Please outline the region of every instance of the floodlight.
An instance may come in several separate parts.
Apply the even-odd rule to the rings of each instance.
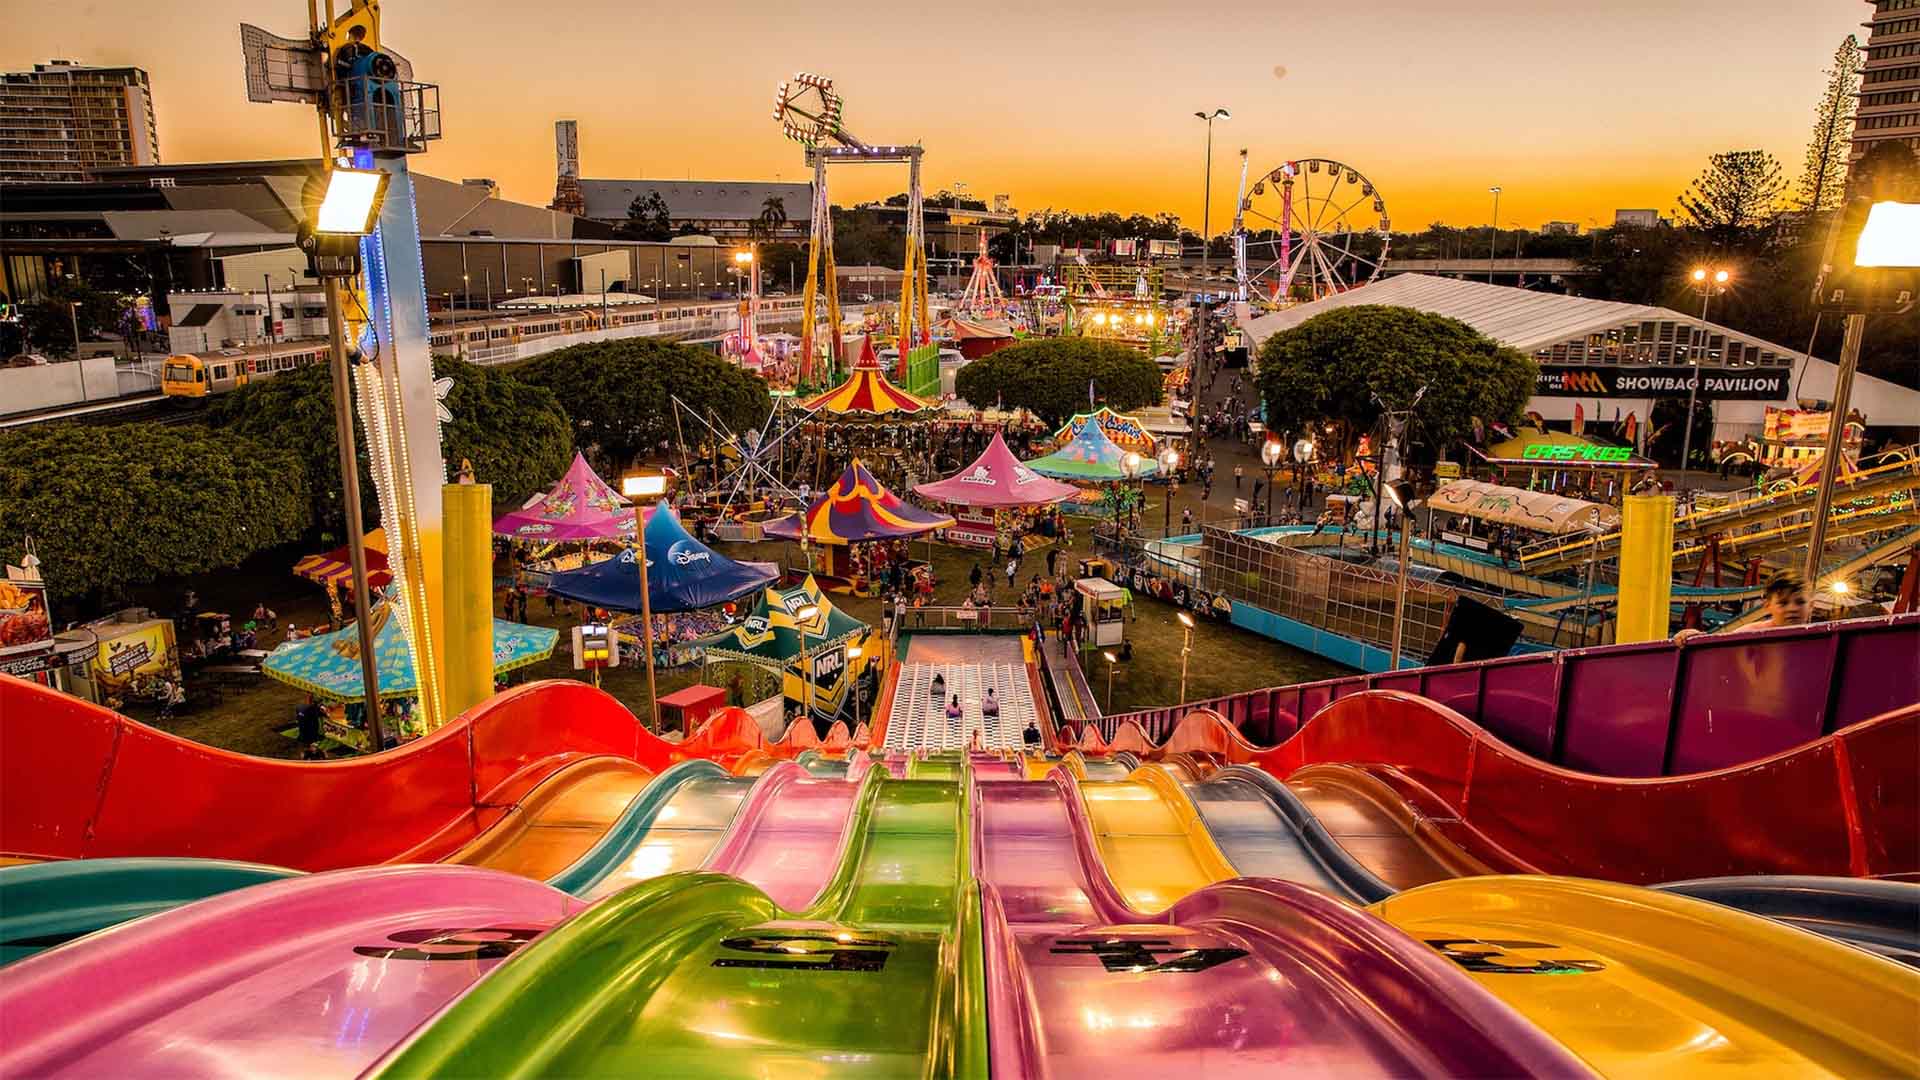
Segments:
[[[809,622],[821,612],[817,604],[808,604],[799,608],[793,613],[796,620],[802,622]]]
[[[1102,657],[1110,664],[1117,663],[1118,658],[1114,652],[1110,650],[1103,650]]]
[[[1398,509],[1404,511],[1409,509],[1417,502],[1414,485],[1408,481],[1403,480],[1390,483],[1384,486],[1383,490],[1391,503]]]
[[[1850,591],[1850,585],[1845,579],[1837,579],[1828,584],[1829,591],[1836,595],[1847,595]]]
[[[1920,205],[1888,201],[1872,204],[1859,238],[1854,261],[1855,266],[1873,268],[1920,268]]]
[[[1183,627],[1189,630],[1193,629],[1195,625],[1193,617],[1188,612],[1182,611],[1177,613],[1177,618]]]
[[[846,654],[849,659],[858,659],[865,654],[862,647],[858,645],[851,645],[846,649]]]
[[[663,494],[666,487],[666,477],[662,474],[634,474],[623,477],[622,484],[622,494],[629,498],[654,498]]]
[[[325,192],[315,213],[313,227],[317,234],[359,236],[371,234],[376,227],[390,175],[382,170],[366,170],[334,168],[327,175]]]
[[[751,251],[738,251],[733,254],[733,259],[736,263],[743,264],[747,264],[752,262],[754,257]]]

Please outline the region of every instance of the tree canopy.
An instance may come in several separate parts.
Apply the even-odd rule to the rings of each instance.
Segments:
[[[1471,433],[1474,418],[1504,422],[1517,420],[1534,389],[1538,368],[1530,358],[1481,334],[1463,322],[1402,307],[1367,305],[1335,309],[1269,338],[1260,349],[1256,379],[1266,405],[1269,429],[1299,431],[1320,420],[1343,423],[1349,443],[1378,422],[1382,403],[1393,409],[1415,408],[1416,432],[1442,446]],[[1422,386],[1427,390],[1416,408],[1411,403]]]
[[[1846,170],[1861,78],[1863,56],[1856,37],[1850,33],[1840,44],[1827,71],[1828,83],[1816,108],[1816,117],[1798,186],[1798,206],[1802,210],[1825,211],[1839,205]]]
[[[674,231],[669,208],[658,190],[651,190],[644,196],[638,196],[632,200],[627,210],[626,220],[618,227],[619,234],[628,239],[647,241],[664,241],[672,238]]]
[[[233,566],[258,550],[298,538],[310,521],[310,502],[299,454],[282,442],[253,439],[191,425],[134,424],[106,427],[48,423],[0,432],[0,557],[16,562],[23,552],[23,537],[31,536],[52,590],[61,598],[119,599],[129,587],[169,575],[197,573]]]
[[[75,328],[82,341],[97,340],[106,335],[123,336],[129,331],[128,307],[121,296],[97,288],[73,274],[51,279],[43,296],[24,302],[19,311],[25,338],[32,347],[52,356],[66,357],[75,355]]]
[[[571,455],[571,433],[567,416],[551,393],[513,378],[499,369],[482,367],[446,356],[434,360],[434,376],[455,379],[444,402],[454,419],[442,429],[443,452],[451,475],[463,458],[472,462],[477,480],[492,485],[496,507],[516,506],[564,472]],[[218,400],[207,418],[215,429],[290,448],[298,457],[306,491],[312,500],[311,521],[337,536],[344,527],[330,372],[316,364],[252,384]],[[371,528],[378,513],[365,453],[365,434],[355,416],[356,445],[359,449],[363,511]]]
[[[772,407],[764,379],[699,348],[647,338],[630,339],[575,345],[528,360],[509,369],[520,381],[551,391],[571,419],[575,444],[583,448],[597,448],[596,459],[608,469],[621,469],[676,436],[674,395],[702,413],[710,412],[735,431],[759,426]]]
[[[1775,222],[1787,184],[1779,162],[1768,152],[1759,149],[1730,151],[1711,155],[1707,166],[1678,199],[1680,214],[1693,226],[1701,230],[1718,243],[1729,243],[1762,230]]]
[[[1097,400],[1120,412],[1160,403],[1162,396],[1162,372],[1152,360],[1125,345],[1086,338],[1063,337],[1026,340],[996,351],[961,368],[955,382],[958,395],[978,407],[991,407],[998,401],[1008,408],[1026,408],[1050,424],[1058,424],[1087,409],[1090,382]]]

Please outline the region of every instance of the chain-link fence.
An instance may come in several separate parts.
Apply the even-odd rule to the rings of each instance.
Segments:
[[[1392,640],[1397,579],[1397,572],[1281,546],[1220,528],[1209,527],[1204,531],[1201,555],[1202,574],[1209,587],[1221,595],[1304,624],[1371,645],[1388,647]],[[1415,579],[1408,581],[1403,648],[1406,655],[1425,656],[1437,645],[1460,590]]]

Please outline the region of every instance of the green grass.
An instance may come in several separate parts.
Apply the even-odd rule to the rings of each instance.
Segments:
[[[282,734],[305,695],[291,687],[260,677],[226,681],[214,695],[200,678],[188,681],[189,704],[170,722],[156,723],[150,709],[133,706],[130,714],[185,738],[248,754],[284,758],[297,757],[298,747]],[[1341,666],[1223,623],[1201,621],[1196,628],[1188,669],[1187,700],[1195,700],[1262,687],[1326,678],[1347,672]],[[1171,606],[1139,595],[1125,632],[1133,644],[1133,658],[1114,666],[1112,709],[1117,711],[1173,704],[1179,696],[1182,631]],[[193,582],[203,595],[236,612],[251,611],[250,596],[265,595],[286,622],[310,625],[326,617],[323,594],[294,579],[294,589],[262,575],[284,573],[279,561],[266,561]],[[513,681],[584,677],[572,669],[566,630],[578,620],[578,611],[562,601],[551,614],[543,598],[531,600],[528,621],[561,630],[561,642],[551,659],[513,673]],[[930,548],[939,583],[934,602],[956,606],[965,595],[970,567],[976,562],[989,572],[987,553],[935,544]],[[642,718],[649,712],[645,668],[636,666],[604,671],[601,687]],[[797,545],[771,543],[722,545],[730,557],[786,564],[800,559]],[[832,594],[833,602],[870,625],[882,624],[879,598]],[[657,673],[658,692],[664,695],[700,681],[699,667]],[[1087,654],[1087,678],[1104,709],[1107,703],[1107,666],[1095,651]],[[1061,554],[1061,567],[1091,552],[1085,521],[1075,523],[1076,543]],[[1028,555],[1020,578],[1045,571],[1045,550]],[[929,547],[921,541],[912,545],[915,558],[925,558]],[[276,633],[263,639],[260,647],[271,649],[280,639]],[[1150,489],[1150,512],[1158,509],[1159,489]],[[715,667],[713,682],[725,685],[725,668]],[[1003,562],[997,580],[1005,597]],[[497,611],[504,616],[504,593]]]

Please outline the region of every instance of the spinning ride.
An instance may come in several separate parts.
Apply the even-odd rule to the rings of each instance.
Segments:
[[[778,87],[773,115],[787,137],[805,148],[805,160],[814,173],[807,274],[802,303],[803,341],[797,374],[802,385],[811,383],[822,294],[829,328],[828,359],[830,370],[838,366],[841,317],[836,274],[827,170],[829,162],[904,163],[909,166],[908,205],[898,328],[902,358],[915,346],[931,341],[921,173],[922,146],[874,145],[862,141],[842,126],[842,100],[826,76],[803,72]]]
[[[1352,166],[1325,157],[1285,161],[1243,191],[1234,219],[1235,257],[1239,297],[1283,305],[1317,300],[1374,281],[1384,266],[1390,244],[1390,220],[1383,196],[1368,178]]]

